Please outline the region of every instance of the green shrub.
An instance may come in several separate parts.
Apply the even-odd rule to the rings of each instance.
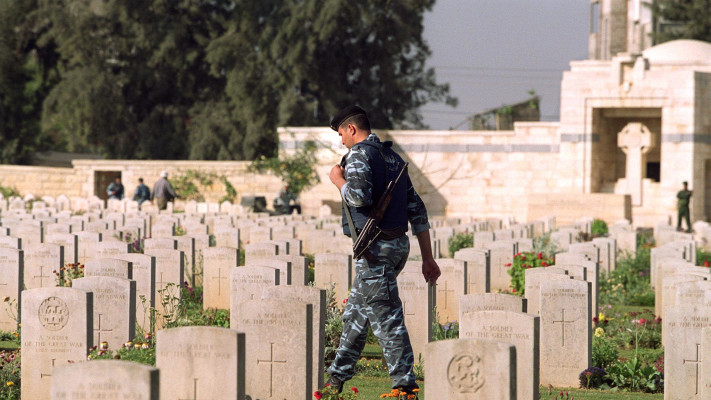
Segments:
[[[219,199],[219,203],[226,201],[233,203],[237,196],[237,192],[233,185],[229,182],[225,176],[220,176],[220,180],[223,184],[225,187],[226,194],[222,197]]]
[[[11,197],[16,196],[21,197],[20,193],[18,191],[15,187],[11,187],[1,186],[0,184],[0,193],[3,197],[7,199]]]
[[[607,371],[609,380],[613,386],[623,390],[637,391],[654,393],[663,390],[663,378],[661,373],[652,366],[643,363],[636,357],[624,362],[618,362],[611,366]]]
[[[632,254],[628,254],[618,258],[617,267],[608,277],[602,276],[599,283],[599,303],[650,306],[654,306],[654,292],[651,290],[649,274],[650,268],[650,250],[648,246],[643,246],[638,249],[636,257]]]
[[[511,285],[513,293],[523,296],[525,293],[525,269],[547,267],[550,265],[554,264],[553,259],[547,257],[542,253],[526,252],[528,253],[519,253],[515,255],[512,264],[507,264],[508,269],[508,273],[511,277]]]
[[[703,249],[697,248],[696,255],[696,260],[697,260],[696,264],[699,266],[711,267],[711,252],[707,252]]]
[[[454,339],[459,337],[459,325],[457,321],[449,321],[443,325],[439,323],[439,313],[436,307],[434,309],[434,319],[432,323],[433,333],[432,332],[433,341],[445,340],[450,339]]]
[[[155,366],[156,362],[155,347],[155,342],[152,336],[149,335],[141,339],[126,343],[120,348],[115,351],[101,344],[92,347],[87,358],[89,360],[118,359],[135,362],[148,365]]]
[[[19,399],[20,397],[21,360],[21,354],[19,350],[15,351],[4,351],[0,352],[0,362],[2,365],[0,368],[0,399]]]
[[[252,162],[248,168],[249,172],[257,172],[262,173],[270,171],[282,179],[285,185],[289,185],[291,192],[298,197],[300,193],[318,183],[320,179],[315,167],[318,161],[316,157],[317,147],[315,141],[306,141],[301,149],[297,149],[295,154],[291,156],[275,157],[269,158],[262,156]]]
[[[335,357],[338,347],[343,327],[342,312],[335,298],[335,285],[331,284],[330,288],[327,291],[327,304],[325,328],[325,347],[324,352],[325,364],[328,365],[332,362]]]
[[[592,362],[593,366],[603,369],[606,369],[613,364],[618,361],[618,352],[617,347],[614,341],[604,336],[604,332],[601,336],[597,333],[603,328],[597,328],[595,335],[593,338],[592,349]]]
[[[594,219],[591,230],[592,230],[592,236],[595,237],[605,236],[608,232],[608,227],[605,221],[598,219]]]
[[[473,233],[459,233],[449,238],[448,244],[449,254],[453,257],[455,253],[459,250],[463,248],[469,248],[473,247],[473,240],[474,236]]]
[[[542,253],[546,258],[553,259],[555,255],[558,251],[558,247],[556,242],[551,239],[551,233],[549,232],[541,236],[533,238],[533,253]]]

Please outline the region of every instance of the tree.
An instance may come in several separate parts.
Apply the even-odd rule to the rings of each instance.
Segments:
[[[186,140],[191,109],[200,95],[206,93],[219,93],[221,84],[207,73],[208,65],[204,59],[204,49],[211,37],[221,34],[220,9],[231,2],[221,1],[199,2],[184,0],[163,1],[159,0],[147,1],[120,0],[108,2],[88,2],[81,0],[42,2],[38,13],[53,23],[43,39],[57,44],[61,59],[62,80],[49,94],[44,104],[43,129],[60,138],[68,150],[97,152],[113,158],[185,158],[189,145]]]
[[[276,155],[276,127],[282,125],[327,125],[331,116],[342,106],[356,103],[367,109],[375,128],[423,127],[419,107],[430,101],[457,104],[449,94],[447,85],[437,84],[433,70],[424,68],[430,50],[422,38],[422,15],[433,7],[434,0],[365,0],[357,2],[342,0],[123,0],[101,1],[71,0],[0,0],[1,39],[0,64],[3,68],[1,112],[13,116],[0,124],[0,135],[9,153],[17,155],[52,142],[54,149],[98,153],[110,158],[245,159]]]
[[[704,41],[711,42],[711,0],[655,0],[652,4],[652,10],[655,20],[668,23],[666,29],[654,31],[653,35],[654,43],[661,43],[672,40],[681,39],[694,39]]]
[[[58,80],[54,68],[56,56],[51,46],[37,41],[43,27],[30,16],[37,5],[35,0],[2,0],[0,4],[0,65],[0,163],[26,163],[30,161],[30,152],[34,150],[42,150],[50,146],[51,139],[40,135],[39,119],[41,115],[42,101],[51,86]]]
[[[350,104],[359,104],[367,110],[375,128],[424,127],[418,108],[431,101],[456,105],[456,99],[450,97],[448,85],[437,85],[433,69],[425,70],[425,61],[431,52],[423,38],[423,13],[431,9],[435,1],[369,0],[355,2],[343,0],[262,0],[241,3],[228,20],[225,34],[211,42],[207,50],[207,58],[214,76],[226,78],[225,96],[230,105],[217,112],[213,107],[202,108],[211,112],[220,128],[201,132],[193,142],[191,157],[204,157],[215,153],[224,155],[235,154],[240,147],[246,159],[261,155],[275,156],[276,152],[274,129],[279,125],[304,126],[312,125],[325,126],[338,109]]]

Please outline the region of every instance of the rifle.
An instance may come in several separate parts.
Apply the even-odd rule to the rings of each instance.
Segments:
[[[367,249],[375,242],[382,232],[378,225],[382,220],[392,198],[393,193],[399,181],[406,170],[409,163],[406,162],[400,170],[395,180],[389,182],[385,191],[359,234],[353,245],[354,258],[359,259],[364,253],[367,260],[372,262],[370,253],[366,253]]]

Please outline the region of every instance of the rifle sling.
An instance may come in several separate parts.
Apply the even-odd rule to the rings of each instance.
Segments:
[[[350,237],[351,237],[354,245],[356,241],[358,236],[352,218],[349,207],[345,201],[345,199],[342,199],[342,206],[347,219],[348,224],[350,232]]]

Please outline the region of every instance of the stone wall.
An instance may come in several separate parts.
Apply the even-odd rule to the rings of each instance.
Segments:
[[[31,194],[38,198],[45,195],[54,197],[64,194],[70,197],[90,197],[107,188],[95,188],[97,173],[115,171],[120,172],[127,196],[131,198],[138,183],[138,178],[143,177],[146,184],[150,187],[159,179],[160,172],[166,170],[172,178],[189,170],[195,170],[207,173],[213,173],[219,176],[224,175],[235,188],[238,194],[237,203],[243,195],[265,196],[269,205],[282,187],[281,181],[272,174],[254,174],[246,171],[250,162],[233,161],[225,162],[201,161],[150,161],[128,160],[73,160],[73,168],[54,168],[4,165],[0,165],[0,180],[3,186],[16,188],[22,195]],[[207,202],[216,202],[226,193],[224,185],[216,178],[213,184],[201,191]],[[313,212],[317,213],[318,205]]]
[[[562,195],[575,195],[599,206],[570,209],[566,211],[566,218],[598,217],[612,223],[629,215],[629,206],[621,195],[603,194],[586,197],[583,188],[583,160],[581,156],[585,144],[576,141],[574,135],[562,135],[558,123],[531,122],[527,123],[516,123],[513,131],[375,131],[384,140],[393,140],[396,148],[410,164],[409,171],[414,185],[423,198],[431,215],[444,216],[470,216],[514,217],[519,221],[530,221],[529,201],[539,205],[541,196]],[[327,128],[284,128],[279,130],[282,150],[289,153],[309,139],[319,144],[319,170],[322,182],[302,197],[332,205],[334,212],[340,207],[340,195],[328,179],[328,173],[346,151],[336,133]],[[549,214],[556,212],[555,207],[559,202],[552,202]],[[541,217],[536,210],[535,218]]]
[[[73,168],[55,168],[11,165],[0,165],[0,183],[3,187],[14,188],[23,195],[32,194],[38,198],[44,195],[56,197],[61,194],[65,194],[70,197],[83,195],[82,190],[82,179]]]

